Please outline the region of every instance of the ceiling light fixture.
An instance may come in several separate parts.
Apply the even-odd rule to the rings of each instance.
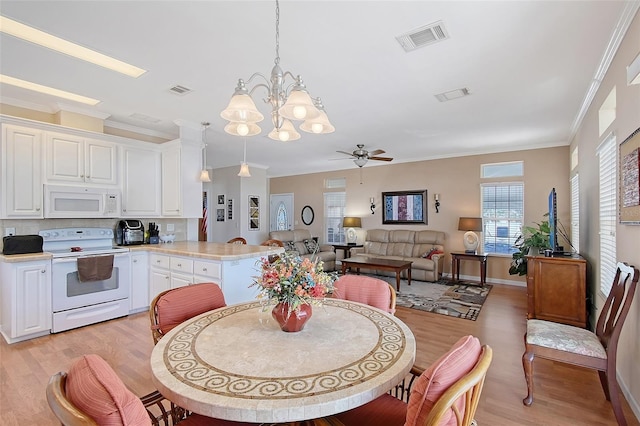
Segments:
[[[244,153],[243,162],[241,163],[241,167],[239,172],[237,176],[242,177],[251,177],[250,170],[249,172],[249,167],[246,161],[246,138],[244,138]]]
[[[300,76],[295,77],[290,71],[283,72],[279,65],[279,2],[276,0],[276,53],[275,64],[268,80],[262,73],[255,73],[247,80],[248,84],[257,76],[262,78],[266,82],[257,84],[249,91],[243,79],[239,79],[234,93],[226,109],[221,112],[221,117],[230,122],[224,129],[227,133],[238,136],[251,136],[260,133],[261,129],[256,123],[261,121],[265,118],[257,109],[251,97],[251,93],[258,87],[263,87],[268,91],[268,97],[264,100],[271,105],[271,115],[274,128],[268,135],[271,139],[282,141],[293,141],[299,139],[300,135],[295,129],[290,120],[304,121],[299,128],[306,132],[318,134],[330,133],[336,130],[329,121],[320,98],[311,98]],[[289,75],[294,81],[290,88],[285,86],[285,80]]]
[[[86,61],[123,74],[136,78],[145,73],[145,70],[87,48],[52,35],[8,18],[0,15],[0,31],[13,36],[76,58]]]
[[[203,129],[202,134],[203,159],[203,166],[201,171],[199,180],[202,182],[212,182],[210,177],[209,172],[206,166],[206,155],[207,145],[205,141],[206,139],[206,130],[210,124],[209,122],[202,122]]]
[[[94,106],[102,101],[72,93],[31,82],[0,74],[0,83],[9,85],[46,94],[65,99],[82,103]]]

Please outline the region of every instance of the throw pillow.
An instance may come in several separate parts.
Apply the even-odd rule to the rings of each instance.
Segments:
[[[295,255],[299,255],[299,253],[294,242],[292,241],[283,241],[284,248],[287,253],[290,253]]]
[[[438,254],[442,254],[445,252],[435,249],[434,249],[428,254],[427,259],[432,259],[433,256]]]
[[[66,383],[66,395],[73,404],[101,425],[151,425],[150,418],[141,400],[128,389],[106,361],[96,354],[88,354],[75,361],[69,370]]]
[[[423,254],[421,257],[424,258],[431,259],[431,256],[434,251],[438,249],[435,248],[433,248]]]
[[[313,254],[317,250],[319,249],[318,245],[315,240],[311,239],[305,239],[303,242],[307,250],[310,254]]]

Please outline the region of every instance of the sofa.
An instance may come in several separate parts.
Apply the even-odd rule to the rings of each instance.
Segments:
[[[412,261],[411,273],[412,280],[436,281],[442,277],[444,261],[444,252],[445,232],[426,230],[422,231],[373,229],[367,231],[363,247],[355,247],[350,249],[350,255],[355,258],[382,258]],[[395,276],[395,273],[387,271],[380,271],[361,268],[361,271],[380,275]],[[401,275],[406,279],[406,270]]]
[[[297,229],[290,231],[271,231],[268,238],[282,241],[286,251],[297,251],[303,257],[308,258],[312,256],[315,245],[319,245],[316,255],[323,263],[323,267],[324,271],[334,271],[336,262],[336,254],[332,245],[324,244],[318,244],[316,239],[312,238],[310,231],[306,229]]]

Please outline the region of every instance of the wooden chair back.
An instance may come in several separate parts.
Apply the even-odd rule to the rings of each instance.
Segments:
[[[280,247],[284,247],[284,245],[282,241],[274,239],[270,239],[265,241],[260,244],[262,246]]]
[[[97,423],[90,417],[80,410],[66,398],[66,382],[67,374],[64,372],[58,372],[50,378],[46,388],[46,395],[47,401],[52,411],[58,420],[65,426],[97,426]]]
[[[208,311],[226,306],[225,300],[222,291],[218,285],[214,283],[199,283],[167,290],[160,293],[154,298],[150,305],[149,312],[152,336],[155,345],[172,327],[182,322]],[[161,310],[158,305],[163,307]]]
[[[475,423],[474,418],[478,405],[484,382],[487,372],[492,360],[492,351],[491,347],[487,345],[483,345],[481,354],[478,361],[473,369],[445,391],[436,402],[426,418],[423,426],[435,426],[439,425],[442,418],[449,410],[453,410],[456,417],[458,426],[469,426]]]
[[[385,281],[377,278],[357,275],[344,275],[337,280],[334,284],[334,298],[349,300],[366,304],[382,309],[392,314],[395,314],[397,296],[396,291],[392,285]]]
[[[595,330],[596,335],[607,352],[607,357],[616,359],[617,345],[619,337],[635,293],[640,274],[638,269],[625,263],[619,262],[617,268],[610,292],[603,307],[598,319]]]
[[[227,243],[234,244],[245,244],[246,246],[247,242],[245,238],[241,237],[237,237],[235,238],[230,239],[232,240],[227,241]]]

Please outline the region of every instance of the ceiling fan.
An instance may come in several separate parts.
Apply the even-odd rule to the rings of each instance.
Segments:
[[[386,152],[383,150],[379,149],[369,152],[364,149],[364,144],[357,144],[357,149],[351,153],[343,151],[337,151],[338,153],[342,153],[354,157],[354,162],[357,166],[361,168],[366,164],[368,160],[386,161],[388,162],[393,160],[393,158],[387,157],[380,157],[379,155]]]

